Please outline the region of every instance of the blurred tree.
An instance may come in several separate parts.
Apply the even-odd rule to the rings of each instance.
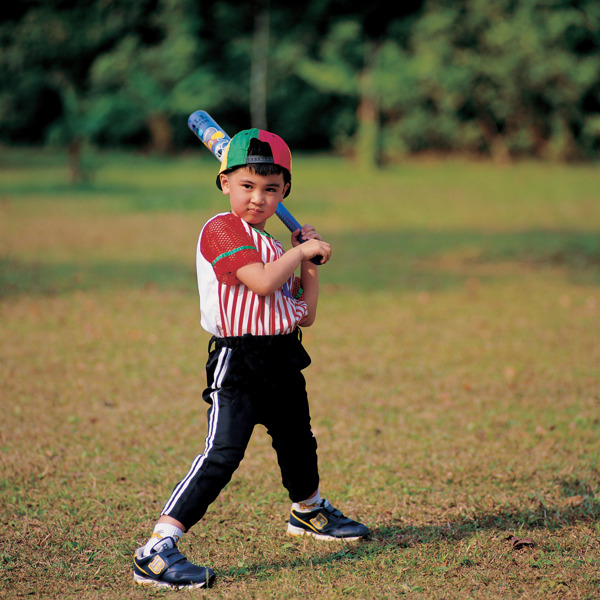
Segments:
[[[150,148],[160,153],[170,152],[173,148],[173,133],[171,119],[174,115],[189,114],[198,108],[210,109],[218,103],[223,92],[223,87],[207,57],[211,42],[201,32],[202,17],[194,0],[159,0],[150,21],[154,35],[147,35],[147,31],[133,31],[123,37],[113,49],[98,56],[91,69],[94,97],[93,104],[94,112],[106,139],[111,128],[117,129],[107,141],[122,143],[125,136],[145,125],[150,133]]]
[[[427,148],[478,151],[485,149],[500,163],[520,154],[527,154],[564,159],[576,158],[598,147],[598,122],[588,111],[600,112],[600,5],[594,0],[571,2],[560,0],[500,0],[492,3],[481,0],[460,0],[451,4],[439,0],[429,0],[426,11],[412,29],[410,44],[411,64],[409,69],[415,93],[410,95],[400,93],[388,97],[388,109],[400,116],[393,131],[411,151]]]
[[[230,133],[249,126],[267,127],[283,136],[294,148],[321,149],[330,147],[332,123],[342,120],[338,108],[346,101],[334,93],[323,93],[297,76],[296,69],[298,61],[310,45],[319,41],[315,33],[315,25],[321,22],[314,10],[314,1],[302,6],[277,4],[266,0],[240,3],[235,0],[220,0],[214,4],[204,27],[206,37],[211,39],[211,63],[218,72],[223,85],[223,92],[219,102],[215,107],[215,117]]]
[[[407,32],[406,24],[420,12],[423,2],[415,1],[394,4],[384,1],[373,0],[367,4],[354,1],[320,0],[321,13],[326,16],[326,28],[321,27],[319,42],[314,53],[306,53],[297,64],[297,73],[309,83],[322,92],[346,96],[355,100],[356,133],[352,145],[358,164],[367,169],[377,168],[381,161],[381,112],[382,93],[387,83],[384,55],[387,51],[387,39],[391,32]],[[400,36],[396,43],[401,44],[407,40]]]
[[[42,137],[65,146],[69,149],[69,165],[74,181],[86,178],[81,161],[81,151],[85,140],[93,132],[93,121],[89,118],[88,93],[88,74],[90,66],[98,54],[111,47],[125,32],[143,23],[145,11],[152,5],[153,0],[114,0],[110,3],[100,0],[81,2],[74,0],[25,0],[6,8],[0,26],[0,41],[2,48],[0,55],[0,133],[12,140],[31,141]]]
[[[377,50],[374,43],[364,39],[359,21],[355,19],[339,20],[333,24],[319,50],[317,58],[306,57],[297,63],[297,72],[306,82],[323,92],[350,97],[356,101],[357,131],[355,145],[355,154],[360,165],[370,168],[378,163],[378,101],[377,92],[373,85],[374,56]]]
[[[455,0],[411,0],[393,5],[384,0],[310,0],[302,4],[277,4],[264,0],[241,3],[234,0],[23,0],[2,5],[0,24],[0,140],[11,142],[56,141],[68,146],[74,179],[83,177],[80,158],[86,138],[105,145],[142,144],[163,152],[193,141],[184,122],[197,107],[210,110],[229,132],[253,125],[274,129],[297,148],[328,148],[331,143],[355,156],[360,164],[371,167],[398,153],[432,150],[487,152],[501,162],[523,154],[564,160],[599,154],[600,147],[600,3],[596,0]]]

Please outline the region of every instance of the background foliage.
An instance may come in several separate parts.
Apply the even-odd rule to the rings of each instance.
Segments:
[[[253,2],[173,0],[25,0],[4,5],[0,30],[0,139],[9,144],[54,142],[71,148],[74,177],[81,177],[81,150],[88,141],[101,147],[130,146],[166,152],[197,144],[186,128],[187,115],[200,107],[211,111],[229,132],[257,124],[277,131],[296,149],[340,150],[371,166],[411,153],[429,151],[484,153],[503,163],[521,155],[558,160],[596,159],[600,148],[600,6],[596,0],[460,0],[450,3],[434,0],[397,3],[313,0],[298,6],[259,0]]]

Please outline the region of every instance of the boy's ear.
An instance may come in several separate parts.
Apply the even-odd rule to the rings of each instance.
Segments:
[[[224,195],[230,194],[229,193],[229,184],[228,175],[223,173],[222,172],[219,176],[221,185],[221,188]]]
[[[290,183],[286,183],[283,190],[283,194],[284,198],[289,189],[291,185]]]

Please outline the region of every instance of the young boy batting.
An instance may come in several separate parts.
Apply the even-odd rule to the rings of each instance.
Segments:
[[[206,368],[207,384],[202,397],[208,404],[208,433],[203,453],[196,457],[184,478],[175,486],[147,543],[136,551],[134,559],[134,579],[138,584],[172,588],[199,588],[211,585],[215,576],[210,568],[192,564],[176,549],[179,538],[200,520],[240,465],[255,425],[265,425],[275,449],[283,483],[292,502],[287,532],[292,535],[311,535],[319,539],[358,539],[369,535],[368,527],[346,517],[320,496],[316,441],[311,430],[309,407],[302,370],[310,364],[310,358],[302,346],[300,328],[312,325],[315,320],[319,290],[318,269],[310,260],[321,255],[323,264],[331,258],[331,248],[309,224],[292,234],[292,248],[287,251],[265,231],[265,225],[283,199],[289,194],[291,185],[291,156],[288,146],[278,135],[251,128],[233,136],[222,161],[216,184],[229,199],[231,212],[218,214],[207,222],[200,233],[197,249],[197,269],[202,325],[212,335]],[[306,242],[298,243],[299,233]],[[295,275],[300,266],[300,278]]]

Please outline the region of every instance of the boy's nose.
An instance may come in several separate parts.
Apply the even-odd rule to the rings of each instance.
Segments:
[[[254,203],[255,204],[260,205],[264,204],[265,200],[263,191],[255,190],[252,199]]]

